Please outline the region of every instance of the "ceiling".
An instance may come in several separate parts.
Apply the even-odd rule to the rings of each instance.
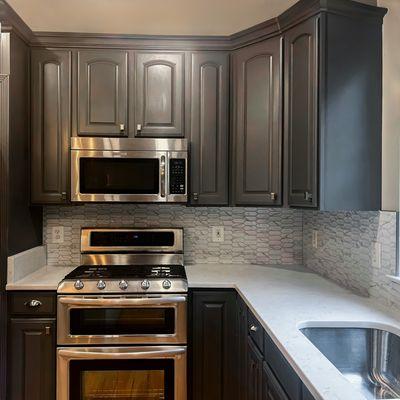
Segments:
[[[7,0],[8,2],[33,31],[74,32],[125,34],[157,34],[180,35],[228,35],[236,32],[278,15],[298,0],[67,0]]]

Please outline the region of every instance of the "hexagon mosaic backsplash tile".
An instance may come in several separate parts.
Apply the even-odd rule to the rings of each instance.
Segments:
[[[150,205],[86,204],[88,205],[70,207],[48,206],[44,208],[44,241],[48,249],[48,265],[78,265],[80,260],[80,227],[118,227],[122,226],[139,227],[183,227],[185,231],[185,259],[186,264],[205,263],[242,263],[265,264],[302,264],[302,211],[265,208],[227,208],[217,207],[197,208],[178,205]],[[64,244],[55,244],[50,241],[53,226],[64,226]],[[224,243],[216,243],[212,241],[212,226],[224,226]]]

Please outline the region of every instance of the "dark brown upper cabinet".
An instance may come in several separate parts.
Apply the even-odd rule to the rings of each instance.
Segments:
[[[124,51],[104,49],[106,50],[82,50],[77,53],[78,61],[77,108],[78,124],[77,122],[78,136],[100,136],[123,137],[128,135],[128,53]]]
[[[184,89],[184,53],[179,53],[137,52],[135,56],[136,61],[135,72],[136,77],[135,112],[135,135],[139,137],[184,137],[184,103],[183,99]]]
[[[191,205],[228,205],[228,148],[229,104],[229,54],[224,52],[198,52],[191,54],[191,105],[190,119],[191,123],[190,135],[191,139]]]
[[[67,189],[69,142],[71,131],[70,117],[71,103],[71,52],[67,50],[55,50],[33,49],[31,57],[32,89],[32,102],[31,163],[31,202],[36,203],[63,203],[67,201]]]
[[[382,19],[386,9],[361,6],[353,2],[350,9],[341,13],[323,12],[292,27],[284,33],[285,59],[284,81],[285,85],[284,124],[285,147],[287,163],[285,172],[287,193],[286,203],[292,207],[309,207],[327,211],[367,210],[379,210],[381,202],[381,156],[382,56]]]
[[[310,19],[304,23],[296,26],[285,34],[285,103],[286,107],[285,120],[285,131],[287,135],[288,167],[288,200],[290,206],[314,207],[318,206],[318,168],[317,161],[318,151],[317,147],[318,141],[318,102],[318,61],[317,57],[318,41],[318,24],[316,19]]]
[[[233,86],[233,167],[233,203],[239,205],[280,205],[282,201],[281,176],[282,131],[281,116],[281,41],[280,37],[276,37],[236,51],[233,56],[234,69]]]

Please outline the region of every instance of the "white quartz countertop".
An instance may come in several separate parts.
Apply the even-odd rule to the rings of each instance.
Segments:
[[[298,328],[309,326],[364,327],[383,328],[400,336],[400,316],[395,316],[385,309],[377,306],[370,300],[353,294],[329,281],[300,267],[267,266],[247,265],[204,264],[186,266],[189,288],[235,288],[302,380],[317,400],[365,400],[364,396],[355,389],[327,359],[302,334]],[[7,290],[56,290],[58,283],[73,267],[44,267],[15,282],[7,284]]]

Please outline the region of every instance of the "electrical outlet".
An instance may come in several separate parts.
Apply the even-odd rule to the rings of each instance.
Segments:
[[[372,245],[372,252],[371,256],[372,266],[379,269],[381,268],[381,251],[382,253],[381,247],[381,243],[379,242],[373,242]]]
[[[64,228],[63,226],[59,226],[57,227],[53,227],[52,230],[52,243],[59,244],[63,243],[64,241]]]
[[[319,244],[318,239],[318,234],[319,234],[318,230],[312,230],[312,247],[316,249],[317,249]]]
[[[215,242],[224,242],[224,227],[218,226],[216,227],[212,227],[212,241]]]

